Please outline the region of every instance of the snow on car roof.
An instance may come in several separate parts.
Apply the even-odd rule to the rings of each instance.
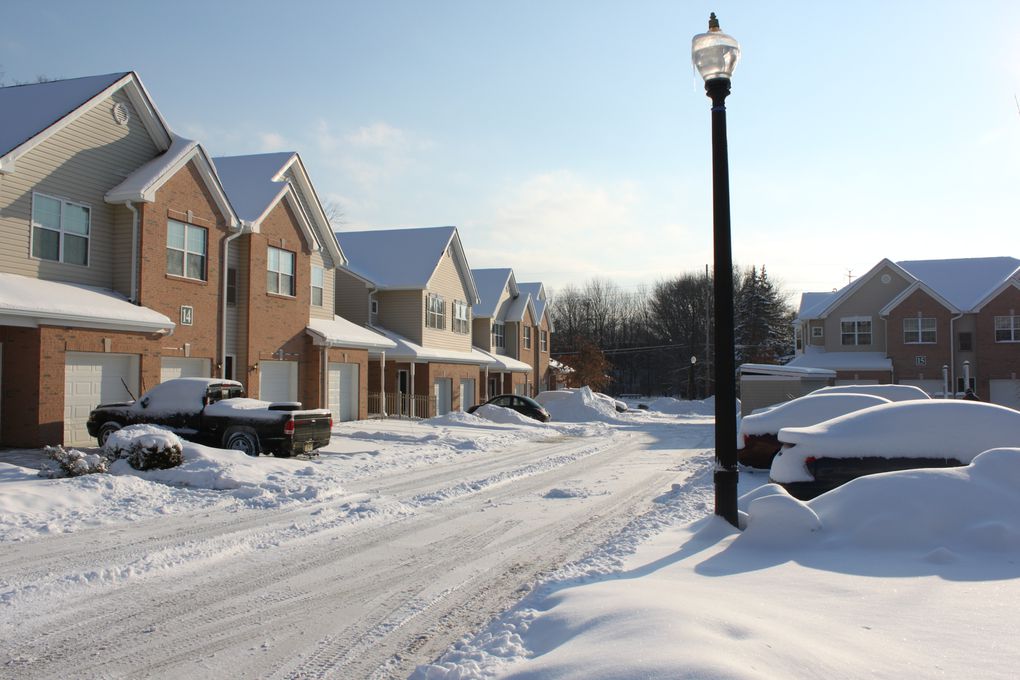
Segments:
[[[805,473],[804,461],[807,457],[846,458],[869,457],[952,458],[968,464],[979,453],[994,448],[1020,445],[1020,412],[1004,407],[980,402],[945,400],[912,400],[879,405],[844,415],[812,426],[782,428],[778,436],[780,441],[795,446],[783,449],[773,462],[771,477],[778,482],[803,481]]]
[[[892,402],[887,398],[865,394],[837,393],[835,394],[811,394],[777,405],[768,411],[747,415],[741,419],[740,427],[742,434],[758,434],[775,433],[785,427],[798,427],[812,425],[858,410]]]
[[[214,384],[241,387],[241,383],[233,380],[214,378],[204,378],[191,377],[169,380],[153,387],[144,394],[143,398],[147,399],[146,405],[142,407],[140,399],[135,406],[145,408],[147,413],[172,413],[187,409],[201,408],[201,402],[209,386]]]
[[[844,385],[824,387],[813,391],[811,395],[848,393],[873,395],[882,397],[891,401],[903,401],[920,399],[931,400],[930,395],[919,387],[911,385],[889,384],[871,384],[867,385]]]

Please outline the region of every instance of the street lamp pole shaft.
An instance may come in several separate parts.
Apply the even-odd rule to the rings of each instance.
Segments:
[[[706,81],[706,92],[712,101],[712,114],[714,271],[715,357],[716,371],[715,432],[716,462],[714,475],[715,493],[715,513],[734,526],[738,526],[737,494],[738,478],[736,440],[737,436],[735,370],[734,298],[731,235],[727,136],[725,99],[730,92],[730,81],[724,77]]]

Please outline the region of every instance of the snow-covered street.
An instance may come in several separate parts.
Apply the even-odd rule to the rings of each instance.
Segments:
[[[53,480],[34,479],[32,470],[4,464],[0,605],[1,675],[23,678],[80,677],[404,677],[520,599],[538,578],[588,554],[654,505],[654,500],[707,469],[712,418],[638,412],[594,423],[545,425],[517,422],[495,423],[459,413],[425,422],[387,421],[349,423],[337,429],[331,446],[315,460],[254,459],[189,445],[188,460],[181,469]],[[706,514],[709,497],[702,489],[688,498],[692,518]],[[602,558],[616,565],[615,553]]]

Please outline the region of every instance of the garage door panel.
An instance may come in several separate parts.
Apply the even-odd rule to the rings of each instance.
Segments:
[[[993,379],[989,381],[989,400],[993,403],[1016,409],[1020,409],[1020,380],[1008,379]]]
[[[121,402],[131,400],[138,390],[139,360],[137,355],[68,352],[65,356],[64,419],[64,445],[84,445],[93,443],[86,430],[86,423],[91,410],[101,403]]]
[[[334,421],[343,422],[357,420],[359,415],[359,365],[350,363],[329,363],[328,368],[328,385],[327,406],[333,414]]]
[[[265,360],[259,362],[260,379],[259,390],[260,399],[273,402],[292,402],[297,400],[298,363],[294,361],[275,361]]]
[[[163,357],[161,361],[161,370],[160,381],[164,382],[171,379],[191,377],[207,378],[211,377],[211,360],[207,358]]]

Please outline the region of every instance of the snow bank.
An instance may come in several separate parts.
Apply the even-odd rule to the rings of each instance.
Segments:
[[[715,396],[702,400],[692,400],[688,401],[680,400],[670,397],[661,397],[647,404],[650,410],[675,415],[713,416],[715,412]],[[736,400],[736,409],[739,414],[740,401]]]
[[[473,416],[493,422],[504,424],[526,425],[535,426],[542,426],[545,424],[534,419],[524,415],[510,408],[503,407],[490,404],[484,404],[475,410]]]
[[[549,413],[553,422],[566,422],[581,423],[594,422],[613,423],[622,421],[611,401],[597,397],[587,386],[579,389],[540,393],[538,400]]]

